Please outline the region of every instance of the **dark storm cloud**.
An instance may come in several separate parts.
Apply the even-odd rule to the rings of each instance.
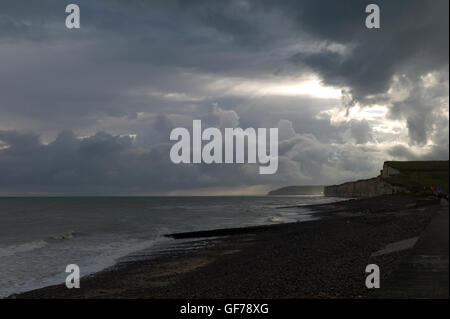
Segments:
[[[391,86],[396,75],[406,77],[414,86],[412,96],[399,107],[397,103],[393,105],[394,111],[407,120],[412,143],[425,144],[428,140],[431,125],[429,118],[440,105],[415,92],[425,93],[421,85],[421,76],[431,72],[438,72],[441,79],[447,83],[447,92],[441,92],[441,96],[448,96],[448,75],[449,37],[448,1],[413,1],[406,4],[400,1],[377,1],[381,11],[381,29],[377,30],[362,28],[361,24],[364,19],[364,3],[360,1],[350,1],[342,2],[332,1],[325,4],[321,1],[307,1],[305,2],[296,2],[298,15],[298,24],[321,39],[338,42],[352,49],[348,54],[340,54],[326,50],[315,54],[299,53],[292,56],[292,62],[308,66],[322,75],[328,84],[349,86],[350,92],[349,107],[356,103],[369,104],[380,101],[390,103],[384,94]],[[361,10],[350,10],[357,7]]]
[[[439,71],[448,64],[448,1],[413,1],[406,3],[399,1],[377,1],[381,12],[381,29],[367,29],[362,26],[366,15],[364,11],[366,3],[362,1],[347,1],[343,2],[331,1],[313,1],[297,2],[298,24],[321,39],[336,42],[353,47],[349,55],[341,55],[326,50],[312,55],[300,54],[293,56],[293,60],[310,66],[325,76],[325,80],[335,84],[346,84],[351,88],[355,98],[364,100],[368,95],[380,93],[384,93],[389,87],[393,75],[397,72],[405,72],[415,78],[426,72]]]
[[[448,72],[448,1],[378,1],[381,8],[381,30],[369,30],[364,27],[364,1],[206,1],[80,0],[82,29],[69,31],[64,27],[65,3],[56,0],[26,1],[0,1],[0,192],[133,193],[158,193],[174,190],[239,186],[333,183],[376,175],[385,159],[448,158]],[[218,165],[177,166],[170,163],[168,137],[171,129],[178,126],[190,127],[193,119],[201,119],[205,126],[280,127],[280,169],[275,176],[260,176],[255,165],[222,166]],[[368,107],[373,103],[388,105],[389,111],[385,119],[404,122],[410,136],[397,138],[394,133],[380,133],[373,125],[383,125],[383,119],[376,122],[362,118],[335,121],[330,112],[339,109],[341,101],[313,96],[283,96],[270,93],[258,93],[259,86],[279,85],[310,74],[318,75],[324,83],[346,89],[344,101],[347,106],[356,100]],[[417,150],[428,143],[427,150]],[[398,139],[403,145],[392,145]]]
[[[0,71],[0,94],[2,98],[2,119],[7,128],[12,119],[27,128],[49,132],[54,136],[62,129],[68,127],[77,130],[87,126],[94,127],[103,116],[132,116],[140,112],[167,113],[177,109],[177,103],[165,101],[155,96],[129,96],[129,91],[140,87],[167,92],[187,92],[204,84],[187,76],[180,77],[180,71],[203,72],[216,74],[239,73],[244,76],[274,72],[278,66],[278,59],[265,59],[266,52],[255,53],[255,50],[240,49],[234,36],[229,36],[232,31],[222,27],[213,27],[208,24],[216,20],[196,12],[191,4],[188,11],[183,3],[173,3],[133,1],[78,1],[82,11],[82,27],[80,31],[70,32],[64,26],[65,13],[63,3],[53,1],[33,2],[7,1],[1,3],[2,23],[8,26],[0,36],[2,45]],[[213,15],[219,14],[221,6],[206,10]],[[49,114],[58,121],[47,121]],[[176,112],[183,112],[181,104]],[[32,116],[32,123],[27,121]]]
[[[0,139],[9,147],[0,149],[0,193],[5,194],[16,194],[20,193],[33,194],[45,193],[58,194],[158,194],[177,189],[248,186],[265,184],[280,185],[284,183],[297,181],[302,179],[308,182],[322,183],[330,179],[322,171],[324,166],[332,165],[330,160],[333,156],[341,171],[347,171],[355,175],[370,172],[371,168],[367,161],[370,156],[366,149],[353,148],[351,159],[345,151],[319,142],[312,135],[306,136],[296,135],[280,144],[280,165],[278,173],[273,176],[258,176],[256,165],[174,165],[169,158],[170,143],[156,144],[150,147],[142,147],[129,136],[121,136],[100,132],[92,136],[81,139],[76,137],[72,131],[61,132],[54,141],[48,144],[42,144],[38,135],[28,132],[0,131]],[[334,176],[332,180],[336,181],[342,176]],[[330,167],[327,173],[334,170]],[[335,157],[343,152],[343,156]]]

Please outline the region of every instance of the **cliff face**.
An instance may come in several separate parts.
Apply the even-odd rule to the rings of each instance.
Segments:
[[[341,197],[369,197],[374,196],[408,192],[427,189],[431,186],[435,186],[442,188],[448,192],[449,161],[388,161],[384,163],[379,176],[374,178],[324,187],[324,196]]]
[[[394,186],[386,182],[380,176],[378,177],[365,180],[361,180],[353,182],[349,182],[342,184],[338,185],[326,186],[324,189],[324,195],[332,197],[368,197],[388,194],[392,194],[406,191],[406,188],[402,187]]]

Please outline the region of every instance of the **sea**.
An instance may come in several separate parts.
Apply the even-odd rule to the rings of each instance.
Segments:
[[[119,259],[150,247],[160,242],[173,240],[163,235],[172,233],[273,224],[299,221],[306,222],[317,218],[312,211],[301,206],[332,202],[339,199],[329,197],[308,195],[306,196],[246,196],[206,197],[6,197],[0,198],[0,299],[13,294],[64,282],[67,275],[65,271],[68,264],[77,264],[80,268],[81,276],[95,273],[115,264]]]

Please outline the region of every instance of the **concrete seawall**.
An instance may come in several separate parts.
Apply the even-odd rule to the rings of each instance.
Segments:
[[[432,221],[422,233],[419,239],[409,255],[404,259],[388,279],[386,283],[381,283],[381,289],[377,289],[375,296],[378,298],[389,299],[449,299],[449,218],[448,201],[441,199],[441,207]]]

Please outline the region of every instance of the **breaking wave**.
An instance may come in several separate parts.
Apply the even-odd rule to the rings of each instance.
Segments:
[[[37,240],[39,241],[34,241],[26,243],[8,246],[3,248],[0,247],[0,258],[2,257],[6,257],[11,256],[17,253],[21,253],[31,251],[37,249],[42,248],[48,245],[47,241],[41,240]]]
[[[31,251],[42,248],[48,245],[50,240],[65,240],[73,238],[79,233],[72,231],[58,235],[49,237],[47,240],[38,240],[25,243],[18,244],[12,245],[5,247],[0,247],[0,258],[14,255],[18,253],[23,253]]]

